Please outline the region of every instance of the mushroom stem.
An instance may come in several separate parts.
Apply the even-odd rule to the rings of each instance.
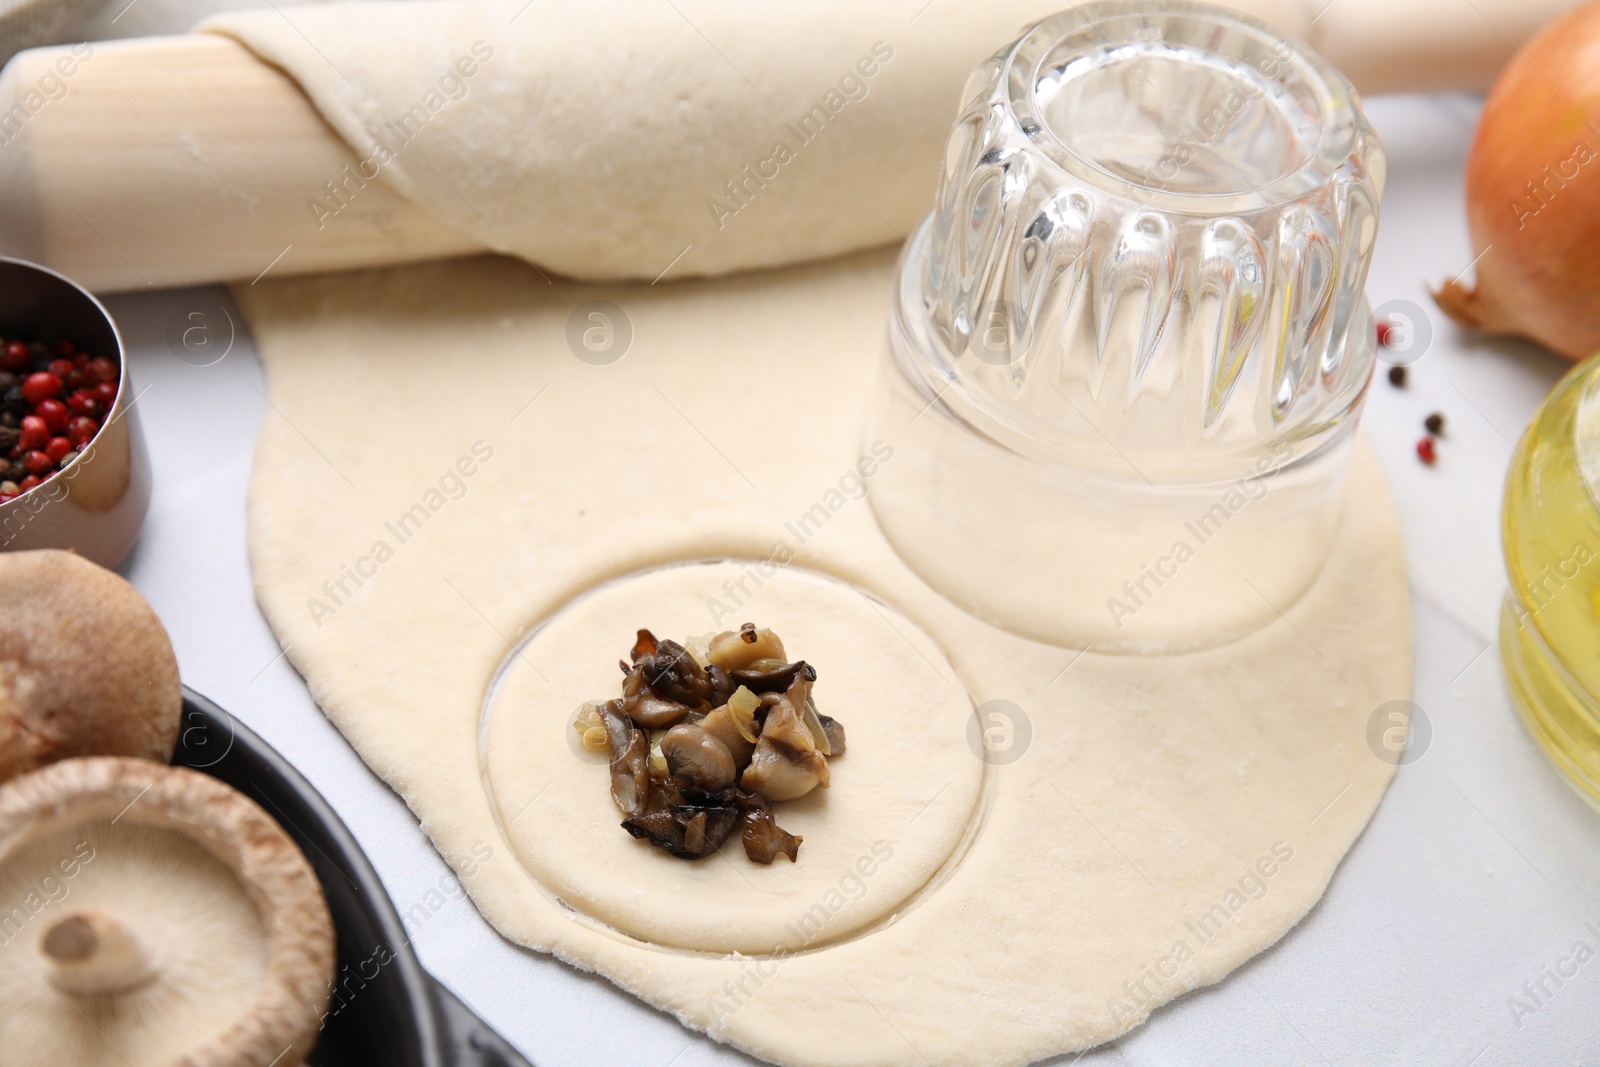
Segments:
[[[43,935],[39,945],[49,968],[51,982],[63,992],[88,996],[111,995],[127,991],[153,978],[155,970],[133,934],[118,918],[98,910],[84,909],[60,918]]]

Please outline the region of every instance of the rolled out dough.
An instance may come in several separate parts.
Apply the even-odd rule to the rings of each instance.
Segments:
[[[892,257],[880,252],[835,263],[711,282],[602,287],[551,284],[519,263],[493,259],[239,287],[267,369],[273,404],[262,428],[251,496],[251,554],[262,608],[322,707],[371,766],[404,797],[485,916],[511,940],[598,973],[695,1028],[773,1062],[796,1065],[1018,1064],[1107,1041],[1180,993],[1215,981],[1283,935],[1315,902],[1375,807],[1393,771],[1365,742],[1369,716],[1410,689],[1409,617],[1401,541],[1388,495],[1370,455],[1357,453],[1342,530],[1325,572],[1284,618],[1230,646],[1173,658],[1081,654],[1015,637],[978,622],[932,592],[892,553],[863,499],[863,456],[894,464],[892,426],[882,442],[862,440],[866,401],[878,367]],[[992,728],[1011,733],[984,770],[989,793],[958,860],[900,916],[793,955],[725,956],[636,938],[562,905],[501,834],[482,776],[478,725],[486,690],[522,633],[610,579],[670,563],[714,557],[759,564],[783,542],[797,566],[849,581],[928,635]],[[771,893],[792,873],[796,916],[845,896],[878,906],[903,890],[902,852],[841,871],[822,892],[807,862],[829,856],[826,824],[810,829],[800,865],[762,872]],[[514,787],[524,821],[542,818],[536,763],[520,782],[492,739],[488,756],[502,803]],[[605,359],[575,342],[598,308],[613,334]],[[971,781],[971,770],[931,776],[909,800],[924,803]],[[868,762],[869,729],[839,765],[836,790],[853,789],[851,761]],[[885,840],[909,840],[903,807],[883,822]],[[659,890],[692,890],[692,865],[683,864]],[[1074,595],[1040,572],[1038,595]],[[763,590],[732,606],[758,615]]]

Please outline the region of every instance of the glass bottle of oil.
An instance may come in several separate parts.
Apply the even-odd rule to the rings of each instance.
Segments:
[[[1502,532],[1511,588],[1501,616],[1501,648],[1510,692],[1530,732],[1590,804],[1600,809],[1600,505],[1600,359],[1599,355],[1578,366],[1556,386],[1526,431],[1507,477]]]

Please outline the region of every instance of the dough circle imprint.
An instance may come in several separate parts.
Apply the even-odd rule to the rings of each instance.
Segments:
[[[973,706],[945,655],[920,626],[846,582],[772,560],[730,560],[669,565],[617,579],[584,593],[548,617],[508,657],[485,702],[480,748],[484,777],[502,834],[528,872],[566,904],[600,923],[657,946],[746,955],[786,953],[821,947],[893,917],[951,860],[965,836],[983,784],[983,763],[966,742]],[[819,673],[813,693],[820,710],[844,722],[848,751],[830,763],[832,786],[774,807],[780,825],[804,838],[797,863],[750,864],[736,838],[713,857],[685,862],[621,831],[605,765],[577,755],[569,741],[574,710],[585,700],[609,699],[621,691],[618,666],[641,626],[674,640],[737,626],[746,620],[775,630],[792,658],[806,659]]]

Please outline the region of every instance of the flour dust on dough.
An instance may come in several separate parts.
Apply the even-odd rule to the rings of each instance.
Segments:
[[[1285,618],[1226,647],[1169,658],[1088,655],[1022,639],[980,623],[927,589],[890,550],[862,497],[864,456],[894,464],[894,427],[864,441],[866,405],[879,364],[893,257],[879,253],[821,265],[710,282],[606,287],[550,284],[524,265],[493,258],[345,276],[267,281],[237,291],[264,357],[273,405],[262,426],[251,492],[250,547],[260,604],[320,705],[372,768],[404,797],[485,916],[509,939],[596,973],[714,1038],[781,1065],[1016,1065],[1112,1039],[1182,992],[1214,982],[1282,936],[1309,910],[1376,806],[1393,771],[1364,740],[1371,711],[1410,692],[1410,627],[1401,538],[1383,480],[1365,448],[1355,456],[1341,535],[1323,574]],[[644,941],[565,907],[502,836],[482,772],[485,754],[501,801],[524,803],[545,784],[533,760],[520,781],[514,742],[479,747],[484,694],[522,634],[611,580],[687,560],[767,561],[782,542],[796,567],[849,582],[928,636],[976,707],[1004,700],[1031,735],[1025,748],[987,767],[940,736],[935,775],[910,800],[957,793],[934,829],[954,826],[980,772],[987,782],[975,832],[952,866],[900,916],[773,962],[758,991],[729,1000],[750,959]],[[880,911],[918,877],[898,849],[862,879],[861,908]],[[630,339],[604,360],[579,359],[567,338],[598,308]],[[762,875],[808,887],[833,846],[824,825],[808,826],[799,865],[776,864]],[[786,587],[749,585],[733,608],[740,619],[784,614],[796,604]],[[844,801],[870,730],[842,758],[828,805]],[[1041,595],[1072,597],[1048,572],[1031,576]],[[610,808],[604,784],[593,781],[592,804]],[[472,849],[493,841],[489,863]]]

